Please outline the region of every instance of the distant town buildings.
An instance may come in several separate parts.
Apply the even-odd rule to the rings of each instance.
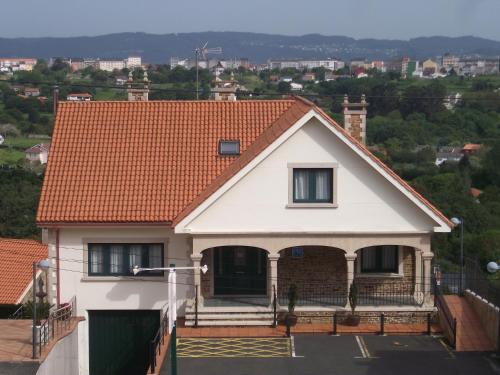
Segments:
[[[0,72],[7,72],[12,71],[10,72],[21,71],[32,71],[37,62],[37,58],[0,58]]]
[[[283,60],[279,59],[277,60],[269,60],[267,64],[269,69],[279,69],[292,68],[300,70],[305,69],[324,68],[333,71],[343,68],[345,64],[343,61],[335,59],[329,59],[307,60]]]

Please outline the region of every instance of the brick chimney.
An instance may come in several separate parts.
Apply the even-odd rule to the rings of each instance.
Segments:
[[[347,95],[344,96],[343,108],[344,120],[344,126],[345,130],[349,132],[350,135],[364,145],[366,144],[366,122],[367,108],[368,104],[366,100],[364,93],[361,97],[361,103],[350,103]]]
[[[149,82],[148,78],[147,71],[144,72],[144,77],[142,82],[134,82],[132,72],[130,70],[127,85],[128,101],[148,101],[149,87]]]

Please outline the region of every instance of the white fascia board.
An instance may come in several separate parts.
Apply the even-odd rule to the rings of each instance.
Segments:
[[[185,227],[214,203],[220,197],[240,180],[257,166],[271,154],[275,150],[280,146],[312,118],[317,116],[315,111],[310,110],[290,128],[285,131],[282,135],[251,161],[243,168],[225,183],[221,187],[177,224],[174,229],[174,233],[189,233],[192,231]]]

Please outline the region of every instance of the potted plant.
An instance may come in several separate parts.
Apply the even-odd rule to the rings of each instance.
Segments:
[[[351,314],[346,320],[346,324],[352,326],[356,326],[358,325],[360,321],[360,317],[355,315],[355,310],[357,306],[358,296],[358,288],[356,284],[352,283],[350,287],[348,299],[349,299],[349,303],[351,310]]]
[[[297,322],[297,316],[294,312],[297,300],[297,287],[295,284],[291,284],[288,291],[288,311],[285,317],[285,323],[287,327],[295,326]]]

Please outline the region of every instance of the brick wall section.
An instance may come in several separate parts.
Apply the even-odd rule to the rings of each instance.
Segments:
[[[362,142],[361,129],[361,115],[351,114],[350,119],[350,133],[354,138],[360,142]]]
[[[212,263],[213,257],[212,255],[213,249],[208,249],[202,252],[202,256],[201,265],[208,265],[208,270],[205,274],[201,273],[201,295],[205,298],[209,298],[211,294],[211,281],[213,277],[213,265]]]
[[[356,277],[356,282],[359,287],[360,294],[377,293],[398,294],[409,294],[414,292],[415,274],[415,252],[413,248],[407,247],[402,247],[403,255],[403,278],[395,277],[396,278],[373,277]]]
[[[384,312],[385,318],[385,323],[423,323],[427,322],[427,313],[431,313],[431,323],[438,323],[437,315],[433,312],[432,308],[428,311],[403,312],[399,311],[388,311]],[[300,323],[333,323],[333,313],[331,312],[295,311],[296,314]],[[381,311],[367,311],[365,312],[356,312],[356,316],[360,316],[361,323],[368,323],[379,324],[380,322]],[[343,323],[351,313],[346,311],[337,313],[337,320],[339,324]]]
[[[298,298],[316,297],[337,295],[346,293],[347,285],[347,264],[343,251],[335,248],[326,247],[304,246],[304,258],[292,258],[292,248],[282,250],[281,255],[278,261],[278,295],[286,296],[289,288],[291,284],[296,284],[298,292]]]

